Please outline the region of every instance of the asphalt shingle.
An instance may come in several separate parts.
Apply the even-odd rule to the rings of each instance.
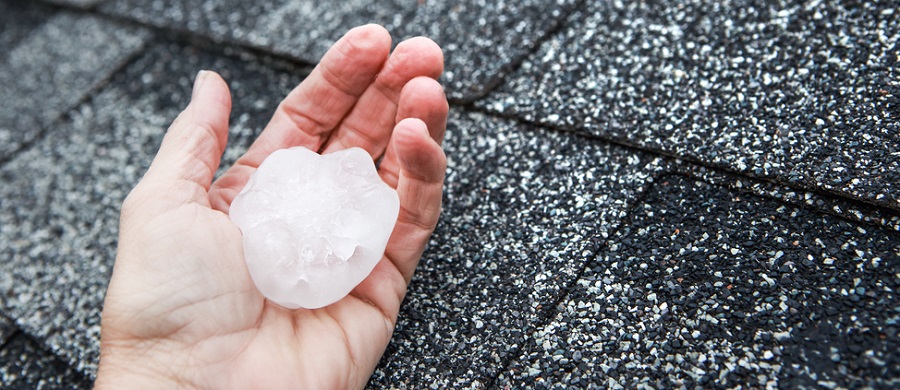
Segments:
[[[451,116],[445,147],[449,161],[442,218],[427,251],[420,263],[400,313],[397,330],[370,384],[372,388],[434,385],[440,388],[483,386],[493,379],[508,359],[515,357],[520,346],[583,266],[595,255],[597,244],[611,231],[650,179],[659,161],[647,155],[568,134],[563,134],[481,114],[455,110]]]
[[[60,5],[75,7],[79,8],[86,9],[93,7],[107,0],[43,0],[52,3]]]
[[[0,350],[0,386],[7,389],[91,389],[91,382],[82,375],[68,366],[61,360],[55,356],[45,351],[36,343],[21,333],[16,333]]]
[[[80,370],[94,375],[98,356],[100,309],[115,256],[119,208],[122,201],[149,165],[167,127],[189,100],[193,76],[202,68],[218,70],[229,80],[235,92],[230,146],[224,157],[225,164],[230,164],[263,127],[280,99],[309,72],[309,68],[298,68],[275,61],[200,49],[192,46],[164,42],[155,45],[114,78],[110,86],[71,112],[68,118],[58,125],[58,136],[47,137],[0,168],[3,185],[0,189],[0,270],[0,289],[6,296],[0,303],[0,310],[15,318],[25,331],[38,337]]]
[[[448,96],[453,100],[470,101],[483,96],[501,82],[504,76],[530,54],[547,35],[561,25],[567,15],[583,1],[579,0],[531,0],[509,1],[469,0],[465,1],[420,1],[423,5],[405,28],[404,36],[424,35],[433,38],[445,51],[445,68],[444,81],[448,88]]]
[[[34,2],[10,2],[0,1],[0,48],[7,50],[16,46],[20,40],[24,38],[35,28],[51,17],[54,12],[51,8]]]
[[[317,62],[331,44],[350,28],[367,23],[379,23],[392,30],[400,23],[404,15],[413,11],[417,5],[413,2],[375,2],[364,0],[329,2],[269,0],[249,4],[238,0],[206,0],[201,2],[182,0],[112,0],[100,8],[104,12],[125,16],[144,23],[193,32],[219,40],[229,40],[283,54],[311,63]]]
[[[316,63],[335,40],[351,28],[368,23],[383,24],[397,40],[420,35],[432,37],[446,50],[446,80],[449,97],[462,100],[471,100],[482,95],[498,83],[503,75],[534,48],[538,42],[560,23],[579,0],[533,0],[513,2],[498,2],[471,0],[450,2],[434,1],[383,1],[359,0],[332,2],[269,0],[248,5],[236,0],[206,0],[199,3],[185,0],[113,0],[100,7],[103,12],[123,16],[153,25],[198,33],[215,39],[232,41],[285,55],[309,63]]]
[[[525,360],[515,361],[499,382],[514,387],[536,380],[538,387],[711,387],[745,385],[751,387],[781,386],[790,387],[897,387],[900,374],[897,351],[900,346],[900,298],[896,293],[900,287],[900,234],[871,225],[857,223],[677,175],[660,177],[651,193],[607,243],[596,260],[591,262],[552,322],[530,337]]]
[[[676,3],[661,1],[633,2],[614,1],[590,2],[588,8],[571,17],[569,28],[550,39],[509,78],[509,82],[478,105],[490,110],[553,126],[594,134],[611,140],[720,167],[751,176],[774,179],[800,189],[823,190],[886,207],[900,210],[900,128],[897,121],[900,99],[900,14],[892,1],[851,2],[835,1],[750,1],[726,2],[696,0]]]
[[[6,318],[0,315],[0,346],[6,345],[6,343],[13,335],[17,330],[14,324]]]
[[[0,98],[4,103],[0,108],[0,161],[5,161],[23,146],[38,138],[42,131],[64,112],[86,97],[113,72],[142,47],[149,35],[146,31],[93,17],[68,13],[59,13],[34,30],[0,60],[0,85],[5,86],[0,92]]]
[[[671,173],[677,173],[693,177],[699,180],[736,191],[749,193],[767,198],[776,199],[788,204],[799,206],[852,221],[867,224],[874,224],[890,230],[900,232],[900,213],[896,210],[874,206],[870,204],[828,194],[802,190],[786,187],[776,182],[760,180],[718,169],[709,168],[680,160],[667,159],[667,167],[662,170]]]

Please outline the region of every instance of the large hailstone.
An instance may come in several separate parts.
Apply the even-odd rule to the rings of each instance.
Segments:
[[[261,293],[270,300],[287,308],[319,308],[340,300],[366,278],[381,258],[399,213],[398,194],[381,180],[368,153],[357,147],[323,156],[301,147],[275,151],[262,163],[230,207],[231,220],[242,230],[245,259],[252,279]]]

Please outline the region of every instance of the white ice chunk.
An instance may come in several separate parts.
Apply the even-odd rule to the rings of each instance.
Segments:
[[[381,258],[399,213],[399,199],[397,193],[379,179],[371,155],[358,147],[322,156],[303,147],[275,151],[262,163],[230,206],[230,218],[242,230],[245,259],[251,276],[259,291],[270,300],[287,308],[319,308],[340,300],[366,278]]]

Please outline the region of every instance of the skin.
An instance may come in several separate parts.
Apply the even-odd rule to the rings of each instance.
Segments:
[[[123,203],[117,257],[102,313],[101,350],[96,388],[363,388],[390,340],[408,283],[439,217],[446,159],[440,145],[446,126],[448,105],[442,88],[436,80],[444,69],[441,49],[427,38],[414,38],[400,43],[391,54],[391,37],[381,26],[367,25],[351,30],[331,48],[313,72],[283,100],[264,131],[242,157],[219,180],[212,181],[227,139],[231,99],[225,80],[213,72],[199,73],[190,104],[171,125],[149,170]],[[383,257],[372,273],[343,300],[318,310],[287,310],[268,301],[255,289],[244,262],[240,230],[228,219],[228,206],[258,166],[272,151],[300,145],[325,154],[355,146],[365,148],[374,159],[383,158],[378,171],[385,182],[399,192],[401,211]]]

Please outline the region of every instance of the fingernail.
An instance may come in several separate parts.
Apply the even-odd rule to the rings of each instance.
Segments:
[[[196,98],[198,94],[201,89],[203,83],[206,79],[209,73],[209,72],[205,70],[200,70],[197,75],[193,87],[192,96],[192,100]]]

